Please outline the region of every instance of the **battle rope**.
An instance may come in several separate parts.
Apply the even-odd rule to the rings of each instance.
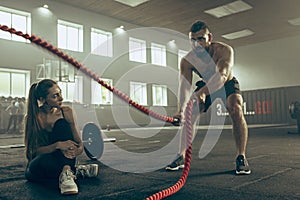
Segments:
[[[194,100],[191,99],[188,103],[185,113],[185,126],[187,134],[186,135],[186,150],[185,155],[184,168],[181,176],[177,183],[170,187],[154,194],[147,198],[146,200],[155,200],[164,198],[170,196],[175,193],[179,191],[184,185],[187,179],[190,168],[190,164],[192,155],[192,137],[193,127],[191,117],[192,119],[192,111],[194,103]]]
[[[22,33],[21,31],[17,31],[14,29],[0,24],[0,29],[22,37],[29,40],[34,43],[46,49],[64,60],[71,64],[76,68],[81,71],[106,88],[112,92],[120,98],[137,109],[146,114],[154,118],[171,123],[175,122],[174,121],[174,118],[161,115],[157,113],[156,113],[132,100],[125,94],[101,80],[100,77],[90,70],[87,67],[80,63],[75,59],[70,56],[57,48],[48,42],[36,36]]]
[[[154,118],[171,123],[178,123],[178,119],[171,117],[161,115],[152,111],[137,103],[132,100],[125,94],[101,80],[100,77],[93,72],[85,66],[67,54],[57,48],[50,43],[34,35],[24,34],[23,32],[15,30],[14,28],[10,28],[7,26],[0,24],[0,29],[9,33],[14,34],[29,40],[39,46],[47,50],[66,61],[85,74],[100,84],[107,89],[112,92],[121,99],[134,107],[144,113]],[[186,119],[185,124],[187,128],[187,138],[186,142],[188,149],[187,147],[185,158],[185,166],[182,173],[181,177],[176,184],[151,196],[146,199],[148,200],[156,200],[164,198],[173,194],[180,190],[184,185],[186,181],[190,167],[190,165],[192,150],[191,144],[192,138],[191,111],[193,104],[193,100],[190,100],[187,107],[185,114]]]

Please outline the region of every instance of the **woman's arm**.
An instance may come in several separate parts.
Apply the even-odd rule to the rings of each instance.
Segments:
[[[78,144],[76,142],[69,140],[65,141],[59,141],[49,145],[45,146],[41,146],[37,148],[36,154],[38,155],[42,154],[51,153],[55,151],[56,150],[67,151],[73,148],[73,149],[77,148]]]
[[[79,132],[77,126],[77,118],[76,114],[71,107],[67,107],[67,106],[62,108],[66,119],[67,121],[70,125],[73,135],[74,140],[77,144],[76,153],[76,155],[80,155],[83,151],[83,143],[80,137]]]

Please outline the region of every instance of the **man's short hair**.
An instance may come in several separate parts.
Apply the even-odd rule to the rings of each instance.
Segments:
[[[190,29],[190,32],[195,33],[201,30],[206,29],[208,30],[209,29],[206,23],[198,20],[199,21],[195,21],[192,25]]]

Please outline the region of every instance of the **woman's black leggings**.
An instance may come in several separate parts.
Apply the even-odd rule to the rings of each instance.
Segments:
[[[38,182],[46,181],[50,179],[54,179],[57,180],[62,170],[65,165],[69,165],[74,172],[75,170],[76,159],[70,159],[66,158],[60,150],[57,150],[53,152],[46,154],[42,154],[36,157],[28,163],[25,172],[25,176],[29,181]],[[51,134],[52,136],[50,139],[51,143],[59,141],[73,140],[73,135],[70,127],[67,121],[63,118],[57,121],[54,126]]]

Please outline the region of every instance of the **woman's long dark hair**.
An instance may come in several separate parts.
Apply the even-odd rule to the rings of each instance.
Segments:
[[[32,158],[35,157],[37,146],[38,148],[38,135],[41,129],[38,121],[37,117],[39,110],[39,106],[38,102],[41,98],[45,98],[44,99],[48,96],[50,88],[57,84],[58,83],[50,79],[44,79],[40,81],[32,84],[29,91],[27,103],[27,112],[25,116],[25,136],[24,141],[26,148],[26,156],[28,160],[34,159]]]

